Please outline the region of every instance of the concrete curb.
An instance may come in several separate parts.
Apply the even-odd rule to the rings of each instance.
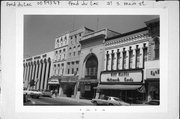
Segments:
[[[61,97],[57,96],[59,97],[52,97],[55,98],[71,101],[69,102],[74,102],[86,104],[92,104],[91,101],[92,100],[80,99],[73,98],[65,97]]]

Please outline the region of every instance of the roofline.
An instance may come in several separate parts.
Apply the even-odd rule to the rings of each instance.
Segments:
[[[104,30],[106,31],[108,29],[104,28],[102,29],[101,29],[97,31],[95,31],[91,33],[89,33],[83,36],[83,37],[94,34],[95,33],[100,32]]]
[[[55,39],[56,39],[65,35],[69,34],[71,32],[67,31],[65,32],[60,34],[55,37]]]
[[[84,26],[81,27],[80,27],[74,30],[70,30],[69,33],[71,33],[81,29],[86,29],[91,31],[95,31]]]
[[[148,25],[152,23],[159,22],[160,18],[159,17],[154,19],[153,19],[149,21],[143,22],[147,25]]]
[[[147,30],[149,29],[147,27],[143,27],[145,28],[142,28],[135,30],[125,33],[121,34],[120,35],[109,38],[105,39],[106,41],[109,40],[119,38],[133,34]]]

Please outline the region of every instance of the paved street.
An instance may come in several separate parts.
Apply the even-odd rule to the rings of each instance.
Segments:
[[[78,105],[76,106],[81,105],[89,105],[87,106],[94,105],[89,101],[91,100],[85,100],[81,99],[77,100],[72,98],[62,97],[57,97],[53,98],[47,97],[40,97],[39,99],[31,98],[30,97],[31,102],[26,103],[25,105],[37,105],[35,106],[40,105],[50,105],[54,106],[67,105]]]

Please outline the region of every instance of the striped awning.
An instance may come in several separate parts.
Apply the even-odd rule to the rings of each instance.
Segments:
[[[94,88],[96,89],[106,89],[119,90],[135,90],[141,87],[143,85],[98,85],[98,86]]]

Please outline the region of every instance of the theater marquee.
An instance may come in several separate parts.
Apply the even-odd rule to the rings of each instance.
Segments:
[[[106,72],[102,72],[101,75],[101,81],[102,83],[113,82],[141,82],[143,78],[143,75],[141,70],[137,70],[139,71],[135,70],[135,71],[133,70],[131,71],[120,71]]]

